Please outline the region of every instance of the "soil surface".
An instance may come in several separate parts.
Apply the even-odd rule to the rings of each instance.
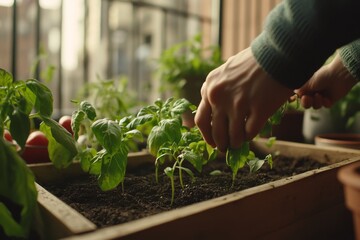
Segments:
[[[225,165],[225,160],[217,160],[206,166],[200,174],[196,172],[194,181],[184,175],[185,188],[181,189],[178,178],[174,177],[176,186],[174,203],[171,206],[171,187],[169,178],[164,175],[163,171],[159,171],[159,184],[155,180],[155,172],[153,164],[147,165],[137,171],[129,170],[124,182],[124,192],[120,186],[114,190],[103,192],[98,188],[96,179],[92,176],[74,180],[74,179],[64,181],[61,184],[44,186],[47,190],[81,213],[99,227],[103,227],[123,223],[194,203],[214,198],[290,176],[310,170],[319,168],[325,165],[309,158],[293,159],[278,156],[274,158],[274,164],[272,169],[266,164],[256,173],[250,174],[248,168],[246,167],[238,172],[235,182],[232,187],[232,173],[229,167]],[[219,170],[217,175],[210,174],[215,170]]]

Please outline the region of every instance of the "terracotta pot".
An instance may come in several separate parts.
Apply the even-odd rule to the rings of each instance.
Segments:
[[[330,133],[328,134],[321,134],[316,136],[315,139],[315,144],[319,146],[331,146],[347,148],[360,149],[360,134],[344,133]]]
[[[351,164],[340,169],[338,173],[338,179],[342,182],[344,186],[344,190],[346,206],[352,211],[353,215],[354,228],[356,239],[360,240],[360,161],[355,163]]]

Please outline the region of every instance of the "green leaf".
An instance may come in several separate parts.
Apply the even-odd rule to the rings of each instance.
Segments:
[[[90,170],[91,164],[91,160],[93,159],[97,152],[96,151],[94,148],[87,148],[80,152],[79,153],[77,157],[80,159],[80,165],[84,172],[89,172]]]
[[[265,159],[268,163],[271,169],[273,166],[273,161],[272,154],[268,154],[265,158]]]
[[[35,107],[39,112],[40,114],[44,116],[49,117],[52,115],[53,109],[53,97],[50,89],[43,84],[37,80],[31,79],[30,79],[26,81],[26,85],[36,96]]]
[[[276,137],[272,137],[268,138],[268,141],[266,142],[266,146],[270,148],[271,147],[275,144],[276,140]]]
[[[202,155],[199,154],[188,150],[183,152],[182,157],[193,165],[198,172],[200,172],[202,171],[203,161]]]
[[[166,143],[177,143],[180,141],[181,137],[181,126],[178,120],[176,119],[165,119],[160,121],[158,126],[153,127],[148,137],[148,145],[150,153],[156,156],[160,147]]]
[[[49,142],[48,146],[48,150],[50,159],[57,168],[65,168],[71,164],[74,158],[77,154],[77,150],[75,141],[72,137],[71,134],[54,120],[50,118],[45,118],[44,116],[43,121],[40,125],[40,129],[46,136]]]
[[[37,190],[36,190],[34,177],[31,171],[27,167],[25,162],[11,145],[2,138],[0,138],[0,196],[2,205],[0,211],[0,225],[8,236],[16,236],[25,238],[29,235],[30,228],[34,218],[35,213],[37,209]],[[12,215],[16,217],[15,221],[21,226],[21,231],[12,223],[14,222],[7,221],[9,216],[5,208],[12,212]],[[11,205],[19,207],[11,207],[11,210],[7,207]]]
[[[45,124],[51,128],[51,133],[55,140],[66,148],[70,152],[72,156],[75,156],[77,153],[76,143],[74,139],[70,133],[56,121],[51,118],[45,117],[42,118],[42,119],[44,123]]]
[[[9,86],[11,85],[13,81],[13,77],[12,74],[11,74],[5,70],[1,68],[0,69],[0,86]]]
[[[222,171],[218,170],[214,170],[210,172],[211,177],[212,176],[216,176],[221,175],[224,173]]]
[[[107,157],[111,157],[110,156],[105,149],[103,149],[96,153],[96,155],[91,159],[90,163],[90,167],[88,172],[91,174],[98,175],[102,174],[101,173],[102,162],[105,161]]]
[[[79,137],[79,132],[81,124],[81,123],[85,118],[85,112],[80,110],[75,110],[72,114],[71,123],[71,127],[73,131],[74,135],[74,139],[77,140]]]
[[[26,87],[24,91],[21,92],[22,96],[25,100],[25,106],[22,107],[22,108],[26,114],[30,114],[32,111],[35,105],[36,101],[36,96],[30,89]]]
[[[124,138],[128,139],[132,139],[135,138],[140,140],[141,141],[143,140],[143,136],[141,132],[138,130],[134,129],[129,131],[128,131],[124,134]]]
[[[250,161],[249,159],[248,164],[250,168],[250,172],[253,173],[257,171],[262,167],[265,162],[265,160],[261,160],[257,158],[251,160]]]
[[[136,129],[137,127],[142,125],[153,120],[154,119],[154,115],[152,114],[144,114],[146,115],[141,115],[134,118],[127,126],[128,129]]]
[[[103,162],[101,169],[101,173],[98,180],[99,182],[100,187],[103,191],[107,191],[113,189],[119,185],[120,183],[124,181],[126,171],[127,161],[127,156],[128,152],[125,146],[119,148],[119,151],[114,154],[110,157],[109,161],[105,162]]]
[[[1,225],[4,231],[7,236],[18,237],[24,237],[25,235],[24,231],[19,223],[13,218],[12,214],[6,206],[1,202],[0,203],[0,227]]]
[[[192,105],[189,101],[183,98],[175,101],[171,110],[172,113],[177,115],[181,115],[183,113],[187,110],[189,110],[191,105]]]
[[[10,117],[11,122],[10,123],[10,131],[12,135],[13,139],[14,138],[21,148],[24,148],[27,139],[29,134],[30,134],[30,121],[29,116],[25,113],[19,110],[15,110]]]
[[[166,167],[164,170],[164,172],[167,176],[171,178],[172,176],[173,178],[174,173],[174,169],[170,167]]]
[[[218,151],[214,148],[208,144],[206,144],[206,149],[208,154],[208,158],[207,162],[209,162],[216,159],[217,155],[218,155]]]
[[[96,138],[103,147],[110,153],[115,153],[121,145],[122,143],[122,131],[120,125],[116,122],[111,120],[105,119],[100,119],[96,121],[91,125],[91,128]]]
[[[232,169],[233,175],[233,180],[234,180],[237,174],[238,170],[244,166],[248,159],[249,151],[250,153],[249,146],[249,142],[245,142],[239,149],[228,149],[228,150],[226,154],[226,162],[230,167]]]
[[[87,101],[83,101],[80,103],[80,107],[79,109],[84,112],[86,113],[88,119],[93,120],[96,118],[96,111],[94,107],[88,102]]]

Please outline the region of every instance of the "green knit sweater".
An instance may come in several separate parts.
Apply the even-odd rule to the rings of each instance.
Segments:
[[[354,77],[360,80],[360,0],[285,0],[272,10],[267,19],[263,32],[252,42],[251,46],[254,56],[263,69],[275,79],[284,85],[293,89],[302,86],[313,74],[318,69],[323,65],[327,58],[340,48],[340,55],[345,65]]]

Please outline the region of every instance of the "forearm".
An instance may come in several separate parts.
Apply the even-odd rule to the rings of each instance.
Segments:
[[[254,40],[251,47],[255,58],[264,70],[280,83],[290,88],[297,88],[304,84],[336,49],[360,37],[360,28],[358,27],[359,17],[358,12],[360,8],[360,1],[356,0],[284,0],[284,2],[274,9],[268,17],[263,33]]]

